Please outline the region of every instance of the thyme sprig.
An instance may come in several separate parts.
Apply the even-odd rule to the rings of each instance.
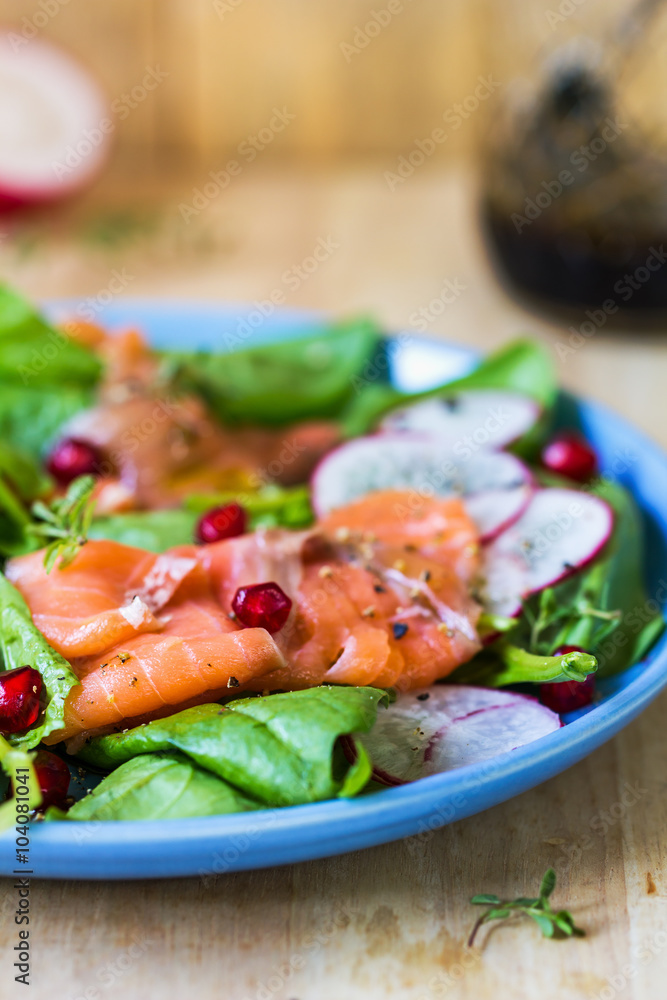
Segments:
[[[556,885],[556,874],[553,868],[549,868],[543,876],[537,899],[520,897],[512,901],[504,900],[493,894],[478,894],[471,898],[471,904],[489,907],[476,921],[468,940],[468,946],[472,947],[479,928],[484,924],[492,920],[508,918],[516,914],[530,917],[538,924],[544,937],[550,938],[559,937],[585,936],[585,931],[577,926],[570,912],[566,910],[553,911],[549,899]]]
[[[92,497],[96,481],[93,476],[87,475],[76,478],[69,486],[64,496],[56,498],[49,505],[40,500],[33,503],[31,510],[35,521],[29,528],[30,533],[39,538],[48,541],[45,551],[44,564],[46,570],[49,574],[56,564],[62,569],[71,563],[80,549],[86,542],[94,511],[94,501]]]

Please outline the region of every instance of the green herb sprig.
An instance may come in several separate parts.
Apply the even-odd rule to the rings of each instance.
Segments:
[[[472,947],[479,928],[484,924],[492,920],[508,918],[515,914],[529,916],[538,924],[545,938],[562,937],[585,936],[585,931],[577,926],[570,912],[566,910],[553,911],[549,899],[556,885],[556,874],[553,868],[549,868],[543,876],[537,899],[520,897],[512,901],[504,900],[493,894],[479,894],[471,898],[471,904],[490,907],[476,920],[468,941],[468,946]]]
[[[48,574],[58,562],[61,570],[71,563],[82,546],[86,543],[94,511],[94,503],[92,496],[96,481],[92,475],[78,477],[70,484],[65,495],[54,500],[48,505],[41,501],[37,501],[31,506],[32,513],[36,521],[28,530],[35,536],[50,541],[45,550],[44,565]]]

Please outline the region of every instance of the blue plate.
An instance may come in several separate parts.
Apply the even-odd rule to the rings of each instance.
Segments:
[[[365,797],[247,814],[183,820],[36,825],[31,831],[30,863],[36,877],[87,879],[120,879],[206,875],[303,861],[368,847],[427,831],[478,812],[521,793],[573,765],[623,729],[667,684],[667,636],[663,636],[644,663],[601,685],[604,700],[560,730],[533,743],[489,760]],[[220,348],[282,338],[317,325],[318,314],[280,310],[267,318],[253,308],[128,300],[108,306],[103,317],[106,324],[136,324],[149,332],[156,345]],[[578,422],[600,455],[602,471],[622,481],[634,493],[645,515],[647,534],[647,579],[651,595],[660,591],[663,576],[667,577],[667,457],[650,441],[613,414],[594,404],[567,400],[565,405],[576,406]],[[411,335],[388,343],[389,371],[395,384],[404,389],[426,388],[468,371],[476,363],[474,353],[458,347],[427,342]],[[0,840],[0,872],[14,873],[15,844],[11,831]],[[72,303],[53,309],[70,315]]]

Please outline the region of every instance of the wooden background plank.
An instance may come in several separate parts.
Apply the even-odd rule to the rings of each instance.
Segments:
[[[271,159],[297,155],[316,163],[357,155],[405,152],[442,122],[443,112],[473,92],[480,77],[494,76],[506,93],[515,77],[535,77],[552,49],[582,31],[607,32],[630,0],[589,0],[579,4],[562,0],[379,0],[148,0],[44,0],[45,7],[20,0],[2,0],[2,21],[25,35],[57,40],[76,54],[101,78],[111,101],[140,82],[147,66],[160,65],[169,78],[117,128],[120,161],[147,166],[212,164],[235,149],[248,133],[264,127],[273,107],[287,105],[297,118],[268,154]],[[641,113],[646,126],[667,140],[667,121],[659,97],[667,83],[667,14],[664,10],[623,79],[623,109]],[[454,130],[436,154],[441,161],[474,157],[497,111],[490,101],[462,128]],[[400,13],[388,14],[389,4],[401,3]],[[378,18],[386,24],[376,31]]]

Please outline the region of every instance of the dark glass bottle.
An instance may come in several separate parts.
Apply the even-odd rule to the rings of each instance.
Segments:
[[[616,106],[614,66],[619,67],[620,54],[585,43],[571,45],[552,60],[539,93],[528,110],[512,113],[491,141],[486,161],[482,215],[487,241],[500,274],[515,292],[552,309],[603,309],[606,321],[663,322],[667,319],[667,159]]]

